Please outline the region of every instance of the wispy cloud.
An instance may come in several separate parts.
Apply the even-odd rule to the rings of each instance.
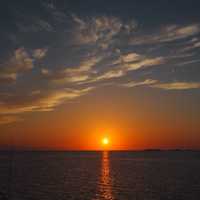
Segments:
[[[37,49],[33,50],[33,54],[32,52],[33,59],[34,58],[38,60],[44,58],[46,56],[47,50],[46,48],[42,49]]]
[[[137,23],[133,20],[127,23],[123,23],[123,21],[119,18],[112,16],[103,16],[87,18],[83,19],[79,17],[76,15],[72,15],[72,17],[75,23],[74,25],[73,34],[74,42],[77,44],[96,44],[103,49],[106,49],[113,41],[114,37],[115,37],[123,32],[124,33],[129,33],[135,29],[137,25]]]
[[[92,68],[103,58],[99,57],[95,57],[88,57],[83,59],[78,66],[70,67],[65,67],[61,69],[50,70],[43,68],[41,70],[42,75],[46,78],[52,81],[60,83],[65,83],[69,82],[73,83],[85,81],[89,79],[91,73],[95,73],[95,70]]]
[[[33,67],[33,59],[32,59],[30,54],[23,48],[17,48],[14,53],[2,66],[5,72],[10,72],[14,73],[22,71],[26,71],[32,69]]]
[[[135,56],[126,57],[128,56],[120,56],[122,57],[121,62],[117,61],[117,66],[113,67],[115,68],[110,67],[107,71],[102,74],[98,75],[98,74],[93,78],[90,80],[88,81],[90,82],[94,82],[102,80],[106,80],[126,76],[128,72],[141,69],[142,68],[161,65],[165,63],[165,59],[161,57],[149,58],[144,57],[137,54],[132,53],[127,55],[133,55]],[[127,59],[122,58],[124,57]],[[126,61],[128,62],[125,62]]]
[[[196,34],[200,33],[200,25],[198,24],[194,24],[190,25],[186,25],[184,26],[176,25],[170,25],[162,27],[159,31],[145,35],[140,36],[131,38],[130,41],[131,44],[139,45],[146,44],[152,44],[157,43],[170,42],[186,38],[188,37],[198,35]]]
[[[14,95],[9,95],[7,97],[5,93],[4,95],[4,100],[0,100],[0,114],[17,114],[26,112],[39,111],[50,111],[54,109],[55,107],[59,105],[65,101],[73,99],[81,96],[85,94],[86,94],[94,88],[92,87],[86,87],[88,88],[78,89],[68,89],[68,88],[60,90],[50,90],[46,91],[46,90],[39,92],[33,93],[35,92],[30,92],[29,94],[25,94],[19,95],[18,94]]]
[[[129,88],[139,86],[149,86],[154,84],[158,82],[157,80],[147,79],[143,81],[131,81],[127,83],[123,83],[119,85],[121,86],[128,87]]]
[[[80,44],[86,44],[100,42],[100,44],[105,45],[107,45],[107,42],[110,42],[111,38],[119,32],[121,28],[122,24],[122,23],[118,18],[112,17],[101,17],[93,18],[85,20],[80,19],[78,16],[74,15],[72,15],[73,19],[76,24],[75,29],[75,38],[77,43]]]
[[[173,82],[161,83],[160,81],[152,79],[145,79],[147,80],[139,81],[130,81],[125,83],[121,83],[117,85],[130,88],[139,86],[143,86],[151,88],[157,88],[165,90],[183,90],[196,89],[200,89],[200,82]]]
[[[1,64],[0,73],[0,82],[5,83],[9,83],[15,81],[16,81],[17,75],[18,73],[27,71],[32,69],[33,67],[33,60],[27,51],[23,48],[19,48],[15,50],[14,54],[9,57],[5,62]]]
[[[193,64],[198,63],[200,62],[200,59],[194,60],[195,59],[191,60],[190,60],[177,63],[176,66],[180,66],[189,65]]]
[[[196,38],[193,38],[189,41],[186,43],[185,47],[181,49],[181,52],[186,52],[190,51],[195,50],[198,48],[200,48],[200,40],[199,39],[195,37]]]
[[[28,52],[25,48],[21,47],[21,48],[16,49],[10,57],[1,64],[0,65],[0,82],[3,83],[8,83],[16,81],[17,77],[17,76],[19,73],[23,73],[32,70],[34,67],[34,61],[37,60],[41,59],[46,56],[47,49],[35,49],[31,52],[33,53]]]
[[[158,88],[166,90],[182,90],[195,89],[199,89],[200,87],[200,82],[170,82],[168,83],[161,83],[152,85],[151,87]]]
[[[151,66],[155,66],[163,64],[165,62],[165,58],[161,57],[158,57],[154,58],[145,58],[138,62],[128,64],[124,66],[127,70],[127,71],[136,70],[142,68],[148,67]]]
[[[95,81],[110,79],[124,76],[125,75],[125,71],[121,69],[113,69],[115,70],[110,70],[101,75],[98,76],[91,80],[91,82],[97,82]]]
[[[0,83],[5,84],[15,82],[17,78],[17,74],[15,73],[0,73]]]

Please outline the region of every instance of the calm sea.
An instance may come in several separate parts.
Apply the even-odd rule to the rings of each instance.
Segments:
[[[0,152],[0,199],[21,200],[113,200],[165,200],[169,199],[174,200],[200,200],[200,152],[173,151],[158,152],[156,152],[20,152],[12,154],[4,152]]]

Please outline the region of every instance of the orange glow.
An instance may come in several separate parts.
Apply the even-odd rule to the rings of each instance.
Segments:
[[[29,118],[24,122],[14,124],[10,124],[0,127],[2,133],[0,143],[0,148],[5,148],[10,145],[12,139],[13,148],[25,149],[70,150],[140,150],[154,148],[166,149],[175,148],[189,148],[200,149],[197,138],[197,134],[200,130],[198,123],[194,118],[188,119],[187,116],[193,116],[191,112],[190,115],[183,115],[183,119],[175,122],[175,118],[169,112],[168,106],[164,106],[163,109],[155,109],[152,98],[147,103],[140,106],[140,102],[137,97],[128,99],[124,93],[124,97],[119,91],[120,96],[115,95],[114,97],[110,96],[111,91],[106,93],[109,99],[113,99],[113,101],[105,101],[101,95],[90,97],[85,96],[80,103],[72,102],[61,107],[53,114],[46,112],[42,113],[42,118],[35,115]],[[108,142],[103,142],[104,137],[108,139]],[[176,112],[180,119],[179,112]],[[143,98],[141,95],[139,99]]]

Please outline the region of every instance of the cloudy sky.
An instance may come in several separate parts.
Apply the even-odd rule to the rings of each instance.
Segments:
[[[120,1],[88,0],[84,1],[66,0],[55,1],[57,0],[16,1],[8,0],[1,2],[0,11],[0,133],[0,144],[2,148],[7,147],[11,144],[19,148],[85,149],[99,149],[99,138],[106,134],[112,138],[112,149],[168,148],[199,148],[200,132],[199,120],[200,116],[200,23],[199,1],[168,1],[131,1],[126,0]]]

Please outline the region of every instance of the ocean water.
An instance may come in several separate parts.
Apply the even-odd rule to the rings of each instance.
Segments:
[[[19,200],[112,200],[200,200],[200,152],[172,151],[156,152],[16,152],[12,154],[8,152],[0,152],[0,199]]]

